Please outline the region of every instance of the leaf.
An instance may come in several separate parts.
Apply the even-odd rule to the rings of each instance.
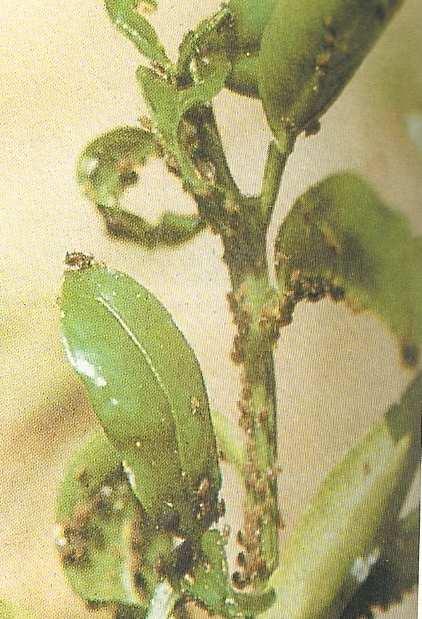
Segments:
[[[339,616],[358,588],[364,584],[373,568],[378,562],[389,539],[389,526],[397,519],[420,460],[420,423],[422,408],[422,372],[408,387],[400,403],[391,407],[384,416],[361,441],[357,443],[345,457],[329,474],[310,503],[284,547],[280,557],[280,566],[270,578],[269,585],[276,591],[277,601],[266,615],[265,619],[325,619]]]
[[[157,224],[152,224],[142,217],[120,207],[120,200],[124,192],[138,181],[138,171],[153,157],[158,155],[159,148],[155,136],[150,132],[135,127],[119,127],[98,137],[88,145],[79,159],[77,169],[77,177],[86,194],[94,203],[104,218],[109,232],[114,235],[124,237],[150,248],[162,245],[173,246],[193,238],[205,225],[197,215],[181,215],[170,212],[164,213]]]
[[[215,64],[211,64],[207,71],[202,72],[200,81],[183,89],[179,89],[172,83],[151,70],[141,66],[137,72],[137,77],[150,108],[158,130],[162,138],[167,155],[175,160],[180,168],[180,174],[187,187],[199,195],[207,195],[212,187],[212,183],[202,176],[193,162],[188,146],[181,141],[179,131],[180,125],[183,117],[190,109],[209,103],[223,88],[230,69],[230,63],[221,60]]]
[[[68,468],[58,495],[57,512],[58,531],[56,540],[66,576],[73,590],[86,602],[103,603],[121,603],[145,606],[147,599],[144,592],[136,585],[134,575],[139,561],[135,552],[134,541],[135,532],[140,525],[141,511],[122,469],[120,458],[101,430],[92,435],[83,447],[78,451]]]
[[[0,619],[36,619],[35,615],[34,615],[22,607],[0,599]]]
[[[192,574],[187,576],[182,583],[182,590],[184,594],[207,608],[210,613],[230,618],[248,616],[258,614],[269,608],[274,601],[274,592],[271,590],[262,594],[242,594],[234,591],[230,584],[230,579],[225,550],[225,543],[219,531],[211,530],[204,533],[201,542],[201,548],[202,558],[193,570]]]
[[[422,336],[422,238],[413,238],[406,219],[386,206],[372,189],[361,178],[349,173],[332,175],[314,186],[299,198],[281,226],[276,242],[276,266],[279,285],[284,294],[284,306],[291,314],[297,302],[304,298],[315,301],[328,294],[335,300],[344,299],[356,311],[370,310],[383,320],[400,341],[403,361],[410,366],[415,365]]]
[[[134,491],[147,513],[159,527],[174,529],[184,535],[196,535],[217,517],[217,498],[221,482],[215,440],[203,378],[195,355],[169,314],[154,296],[128,276],[88,262],[78,270],[69,270],[65,276],[61,300],[63,341],[69,361],[85,383],[91,403],[107,434],[122,459]]]
[[[146,19],[140,14],[141,6],[147,4],[150,10],[154,10],[157,3],[153,0],[105,0],[105,6],[111,20],[120,31],[135,45],[138,50],[150,60],[171,72],[172,65],[154,29]]]
[[[379,609],[386,610],[393,605],[401,602],[405,594],[415,588],[418,583],[419,559],[420,513],[420,505],[405,518],[400,519],[390,535],[379,560],[372,570],[367,580],[356,593],[342,615],[342,619],[374,619],[373,611]]]

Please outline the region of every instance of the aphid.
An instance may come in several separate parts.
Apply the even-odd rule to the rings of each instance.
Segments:
[[[67,252],[65,258],[65,264],[68,268],[77,270],[81,270],[90,267],[93,263],[94,259],[92,255],[86,255],[81,252]]]

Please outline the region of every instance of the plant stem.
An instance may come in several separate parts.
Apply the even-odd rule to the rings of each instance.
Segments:
[[[238,332],[235,337],[233,360],[242,367],[242,394],[239,402],[241,426],[247,437],[246,446],[245,483],[246,493],[244,530],[239,537],[246,550],[245,556],[244,579],[259,588],[278,565],[278,532],[280,521],[277,494],[277,443],[276,390],[273,355],[273,349],[283,322],[279,294],[270,284],[266,254],[266,238],[272,210],[276,201],[282,175],[294,142],[289,143],[284,153],[272,142],[269,148],[262,189],[261,197],[247,197],[242,195],[234,181],[227,163],[213,115],[208,111],[206,120],[202,119],[200,130],[202,143],[206,144],[206,154],[216,169],[218,191],[214,198],[199,204],[201,214],[221,236],[224,248],[224,258],[229,272],[232,288],[228,298]],[[226,191],[222,198],[221,187]],[[230,199],[230,209],[226,206]]]
[[[275,141],[271,141],[269,145],[264,172],[260,203],[262,214],[269,221],[279,192],[282,176],[288,159],[292,151],[294,144],[294,140],[290,139],[286,144],[285,148],[281,150]]]

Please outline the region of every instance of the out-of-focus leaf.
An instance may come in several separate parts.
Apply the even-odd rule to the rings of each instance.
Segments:
[[[387,610],[390,606],[401,602],[405,594],[415,588],[418,583],[419,559],[420,515],[420,505],[405,518],[399,520],[397,524],[389,535],[380,559],[372,569],[368,579],[356,593],[342,615],[342,619],[374,619],[373,611],[377,609]]]
[[[160,76],[156,72],[144,67],[140,67],[137,72],[137,77],[149,106],[168,158],[173,159],[180,170],[180,174],[186,186],[198,195],[207,195],[213,187],[213,181],[203,175],[193,161],[189,145],[181,142],[179,129],[183,116],[191,109],[209,102],[223,89],[231,64],[220,59],[216,64],[210,64],[207,70],[202,71],[200,80],[192,85],[179,90],[176,85]]]
[[[233,590],[230,583],[230,578],[225,551],[225,543],[218,530],[209,530],[203,536],[201,542],[201,558],[191,574],[182,581],[182,590],[185,595],[206,607],[212,615],[216,614],[229,618],[254,616],[268,609],[274,601],[274,592],[271,590],[262,594],[242,594]]]
[[[217,498],[221,483],[214,432],[211,421],[207,395],[198,362],[192,350],[166,310],[153,295],[128,276],[88,262],[77,270],[70,270],[66,273],[61,298],[63,340],[69,361],[84,381],[93,407],[107,434],[123,461],[133,489],[147,513],[159,527],[189,536],[197,534],[208,527],[217,516]]]
[[[297,302],[304,298],[315,301],[328,294],[336,300],[343,299],[355,310],[370,310],[382,319],[397,337],[400,343],[404,363],[413,367],[417,360],[418,348],[422,341],[422,239],[412,237],[408,222],[402,215],[386,207],[374,191],[361,179],[350,173],[332,175],[314,186],[299,198],[281,226],[276,243],[276,268],[280,288],[284,294],[284,307],[290,313]]]
[[[157,3],[153,0],[105,0],[105,5],[110,18],[115,25],[128,39],[134,43],[138,50],[150,60],[168,70],[171,71],[172,65],[154,29],[151,25],[141,14],[141,9],[154,10]]]
[[[58,527],[56,541],[67,579],[75,592],[86,602],[103,603],[121,603],[146,606],[148,600],[147,593],[135,584],[134,575],[139,562],[134,547],[134,535],[141,522],[142,514],[139,504],[133,494],[123,470],[119,456],[102,431],[94,434],[77,453],[68,468],[58,495],[57,512]]]
[[[332,470],[307,508],[283,549],[280,558],[280,566],[270,578],[269,585],[276,591],[277,601],[266,615],[266,619],[324,619],[338,617],[359,587],[363,585],[384,551],[384,544],[389,542],[389,526],[397,519],[420,459],[420,427],[422,408],[422,374],[419,374],[407,389],[400,403],[391,407],[385,415],[361,441],[357,443],[341,462]]]
[[[77,172],[78,180],[87,195],[94,203],[104,217],[108,230],[112,234],[132,240],[150,248],[160,245],[176,245],[192,238],[205,226],[197,215],[181,215],[170,212],[164,213],[156,224],[152,224],[142,217],[120,207],[120,200],[124,192],[137,182],[139,171],[149,160],[160,153],[156,139],[152,133],[136,127],[120,127],[98,137],[87,146],[78,161]]]
[[[35,615],[34,615],[25,609],[12,603],[0,600],[0,619],[36,619]]]

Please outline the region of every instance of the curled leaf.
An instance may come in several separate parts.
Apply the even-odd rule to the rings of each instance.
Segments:
[[[168,530],[192,537],[207,528],[217,516],[217,497],[221,483],[214,432],[212,427],[207,396],[198,362],[192,350],[168,313],[154,296],[128,276],[91,263],[83,269],[67,271],[61,298],[63,340],[69,361],[84,381],[93,407],[107,435],[122,459],[133,489],[147,513],[160,530]]]
[[[316,301],[328,294],[335,300],[345,300],[355,311],[370,310],[383,320],[399,340],[403,361],[407,366],[415,366],[418,355],[418,348],[422,342],[422,239],[412,237],[409,225],[403,216],[387,207],[365,181],[350,173],[341,173],[327,178],[312,187],[298,199],[280,228],[276,242],[276,268],[279,285],[284,295],[284,307],[291,313],[299,300],[306,299]]]
[[[170,212],[164,213],[156,224],[151,223],[142,217],[120,207],[120,200],[124,192],[137,182],[140,169],[152,158],[159,154],[159,148],[155,137],[152,133],[139,128],[129,127],[120,127],[98,137],[87,146],[78,161],[77,172],[78,181],[103,216],[110,233],[139,243],[149,248],[164,245],[170,246],[182,243],[192,238],[203,229],[204,225],[200,218],[194,215],[181,215]]]

